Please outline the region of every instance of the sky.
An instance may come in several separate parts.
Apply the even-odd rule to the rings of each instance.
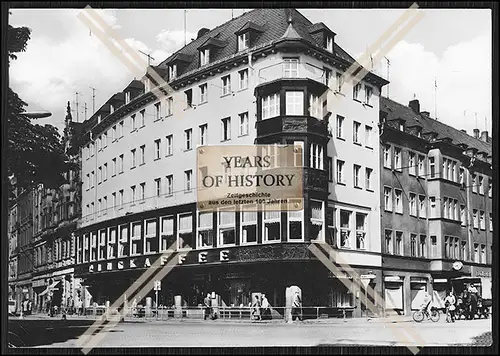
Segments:
[[[471,133],[474,127],[491,132],[492,108],[492,58],[491,11],[486,9],[450,9],[434,10],[425,9],[423,18],[386,56],[390,64],[389,68],[386,58],[374,64],[374,71],[391,82],[382,92],[392,99],[406,105],[414,98],[419,99],[422,111],[427,111],[444,123]],[[9,23],[14,26],[25,26],[32,29],[26,52],[18,54],[18,59],[11,62],[9,84],[28,105],[27,111],[49,111],[54,115],[36,121],[41,124],[50,123],[62,129],[68,100],[73,110],[73,119],[77,120],[76,99],[78,91],[78,122],[90,117],[93,111],[92,87],[96,89],[94,102],[96,110],[115,93],[124,89],[137,74],[124,65],[80,19],[81,9],[12,9]],[[153,66],[158,64],[184,45],[184,9],[98,9],[98,14],[133,48],[151,54]],[[336,34],[335,41],[356,59],[404,13],[405,9],[297,9],[313,23],[323,22]],[[190,43],[202,26],[211,29],[252,9],[189,9],[186,13],[186,40]]]

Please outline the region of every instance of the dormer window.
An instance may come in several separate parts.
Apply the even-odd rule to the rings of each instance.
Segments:
[[[101,121],[101,115],[98,115],[97,118],[97,123],[99,124]]]
[[[400,121],[398,123],[398,127],[399,131],[400,131],[404,132],[404,122]]]
[[[125,95],[125,102],[127,105],[130,101],[130,97],[131,98],[130,92],[126,92]]]
[[[210,52],[209,48],[204,48],[206,49],[200,50],[200,64],[201,66],[205,65],[209,63],[210,56]]]
[[[177,76],[177,65],[175,64],[173,64],[168,67],[169,69],[169,79],[170,81],[176,78]]]
[[[192,89],[188,89],[190,90],[185,91],[185,96],[186,104],[187,104],[186,108],[188,108],[192,107]]]
[[[148,78],[145,78],[144,81],[145,92],[149,92],[151,90],[151,86],[150,81]]]
[[[114,111],[114,106],[112,105],[110,105],[110,113],[113,113]]]
[[[238,51],[242,51],[248,48],[249,48],[249,33],[247,32],[244,33],[239,35],[238,38]]]
[[[325,47],[328,52],[333,53],[333,37],[331,36],[327,36],[326,39]]]

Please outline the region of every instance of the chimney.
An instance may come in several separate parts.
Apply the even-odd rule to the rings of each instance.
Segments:
[[[464,129],[459,130],[464,133],[466,133],[468,132]]]
[[[429,118],[430,117],[430,113],[427,111],[422,111],[421,114],[423,116],[426,118]]]
[[[420,113],[420,106],[419,101],[418,99],[414,99],[409,102],[409,107],[416,113]]]
[[[473,128],[473,134],[474,138],[479,139],[479,129],[475,128],[474,130]]]
[[[485,142],[488,142],[488,131],[485,131],[481,132],[481,140]]]

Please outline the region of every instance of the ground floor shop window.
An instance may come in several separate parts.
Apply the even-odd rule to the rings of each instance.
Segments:
[[[403,283],[395,282],[385,282],[385,294],[384,292],[385,300],[385,308],[388,310],[403,310],[404,306],[403,299]]]
[[[173,215],[168,217],[161,217],[161,235],[160,240],[161,252],[166,251],[170,248],[175,249],[175,245],[176,239],[174,233],[174,219]]]
[[[354,296],[350,290],[343,284],[340,281],[339,283],[335,283],[335,285],[331,287],[330,292],[331,307],[341,308],[345,308],[354,307]]]
[[[184,249],[193,248],[194,244],[193,243],[193,233],[192,218],[192,214],[186,214],[182,215],[179,215],[178,234],[178,244],[179,248]]]
[[[414,280],[416,281],[411,281],[410,287],[411,299],[411,308],[412,310],[416,310],[420,308],[424,302],[425,296],[426,291],[427,293],[427,286],[426,281]]]
[[[233,279],[235,280],[230,280],[225,283],[224,291],[224,295],[222,295],[222,299],[224,303],[228,306],[237,307],[248,306],[251,301],[250,298],[250,280]]]

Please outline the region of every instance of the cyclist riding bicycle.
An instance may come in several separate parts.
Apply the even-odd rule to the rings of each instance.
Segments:
[[[426,292],[424,298],[423,304],[421,310],[426,312],[429,316],[431,313],[431,307],[432,299],[430,295]]]

